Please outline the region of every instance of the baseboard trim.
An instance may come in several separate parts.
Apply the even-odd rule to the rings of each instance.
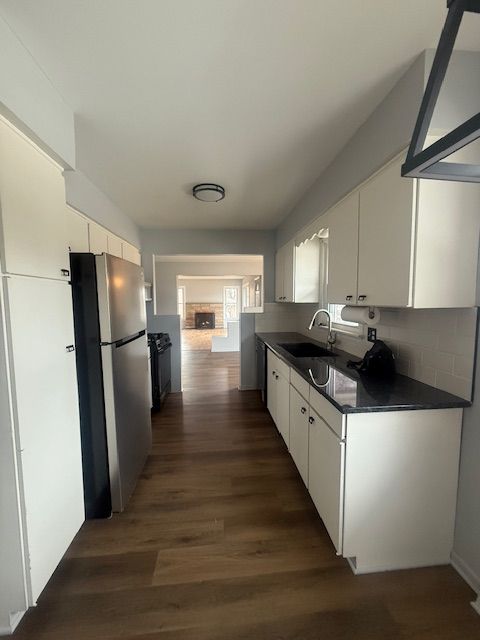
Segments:
[[[480,578],[458,554],[452,551],[451,558],[451,563],[453,567],[459,574],[475,592],[477,595],[476,601],[470,602],[475,611],[480,615]]]
[[[456,552],[452,551],[451,556],[451,561],[452,565],[455,569],[476,593],[480,595],[480,578],[460,556]]]
[[[477,600],[471,603],[475,611],[480,615],[480,594],[477,598]]]
[[[10,615],[10,623],[8,627],[4,626],[0,627],[0,636],[5,636],[13,634],[18,625],[22,619],[26,612],[27,611],[16,612]]]

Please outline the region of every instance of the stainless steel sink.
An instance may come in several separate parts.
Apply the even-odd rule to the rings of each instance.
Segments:
[[[313,343],[305,342],[299,343],[283,343],[278,345],[293,356],[298,358],[305,357],[303,358],[318,357],[334,357],[337,355],[332,351],[322,347]]]

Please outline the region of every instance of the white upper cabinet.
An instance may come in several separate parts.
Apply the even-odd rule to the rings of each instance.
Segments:
[[[294,302],[295,259],[295,242],[292,240],[278,250],[275,259],[275,300],[278,302]]]
[[[295,244],[293,240],[283,247],[283,265],[284,271],[283,294],[285,302],[294,302],[294,290],[295,268]]]
[[[473,307],[476,303],[476,285],[480,223],[480,186],[476,184],[410,179],[401,177],[402,156],[394,160],[353,193],[329,211],[329,240],[328,301],[331,303],[386,307],[445,308]]]
[[[324,241],[317,237],[304,242],[299,246],[295,246],[295,271],[294,294],[294,302],[309,303],[319,302],[320,286],[321,258]]]
[[[122,242],[122,255],[123,259],[127,260],[141,266],[141,258],[140,251],[135,247],[126,242]]]
[[[480,184],[421,180],[418,183],[418,205],[416,227],[416,239],[414,253],[414,269],[413,306],[421,308],[470,307],[476,306],[476,291],[478,252],[478,243],[480,231]]]
[[[97,255],[103,253],[108,253],[108,233],[103,227],[91,221],[89,223],[89,244],[90,252]]]
[[[355,304],[357,297],[358,238],[359,212],[359,193],[356,191],[343,200],[329,212],[328,267],[328,302],[338,304]]]
[[[108,253],[117,257],[122,257],[122,241],[116,236],[111,235],[113,234],[108,234],[107,241]]]
[[[360,189],[360,214],[358,260],[358,303],[373,306],[383,306],[402,307],[411,305],[411,267],[413,251],[413,234],[416,197],[415,198],[416,184],[415,180],[400,177],[403,157],[389,165]]]
[[[80,253],[89,252],[89,239],[88,220],[73,209],[67,205],[66,209],[67,221],[67,232],[68,248],[70,252],[76,252]]]
[[[9,273],[57,279],[67,279],[69,267],[67,232],[67,218],[65,214],[65,187],[61,168],[22,135],[0,118],[0,207],[3,230],[2,270]]]

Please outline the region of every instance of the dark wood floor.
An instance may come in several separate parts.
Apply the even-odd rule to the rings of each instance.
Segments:
[[[354,577],[345,560],[338,558],[289,456],[256,392],[237,392],[239,354],[203,354],[190,353],[184,367],[184,394],[171,395],[163,411],[154,418],[154,447],[127,511],[106,521],[86,522],[40,599],[37,608],[27,614],[16,634],[19,640],[394,640],[480,640],[480,619],[468,604],[474,595],[450,566]]]

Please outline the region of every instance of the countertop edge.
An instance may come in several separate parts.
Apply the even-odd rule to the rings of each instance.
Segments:
[[[297,372],[309,385],[313,389],[321,395],[333,405],[337,410],[343,414],[373,413],[386,412],[411,411],[459,409],[467,408],[472,405],[471,401],[466,400],[458,397],[457,401],[450,401],[443,403],[433,403],[402,405],[381,405],[369,407],[353,407],[339,404],[327,393],[320,389],[316,388],[302,370],[296,366],[294,362],[288,358],[276,348],[276,341],[272,339],[271,342],[265,337],[269,332],[256,332],[255,337],[262,341],[272,352],[286,364]],[[323,346],[318,341],[305,337],[305,340]],[[351,354],[351,359],[358,359],[358,358]],[[425,384],[418,381],[410,379],[421,384]],[[300,338],[302,334],[297,334]],[[272,333],[282,333],[280,332],[271,332]],[[449,392],[445,392],[452,396]]]

